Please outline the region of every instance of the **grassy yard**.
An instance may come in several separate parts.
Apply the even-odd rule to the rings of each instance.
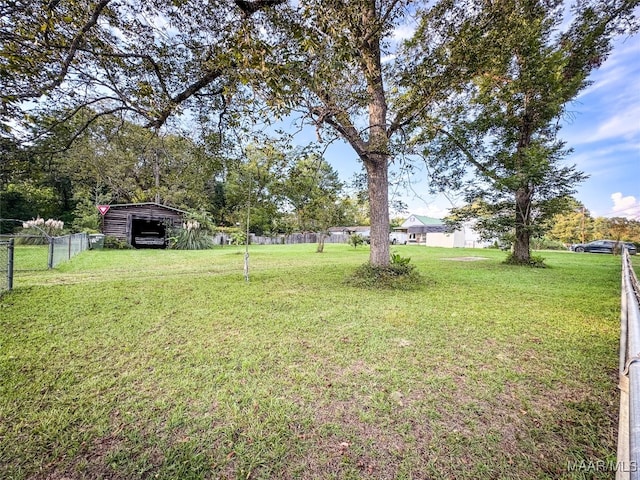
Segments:
[[[545,252],[547,270],[503,266],[504,252],[400,246],[393,250],[410,257],[426,281],[414,291],[369,291],[343,285],[348,273],[368,259],[368,249],[326,244],[324,254],[316,254],[314,245],[251,247],[251,282],[246,284],[242,275],[243,249],[234,247],[198,252],[160,251],[88,251],[52,271],[20,271],[14,291],[0,298],[0,479],[197,479],[201,478],[266,479],[506,479],[613,478],[613,472],[570,468],[591,461],[615,462],[618,398],[617,381],[620,287],[620,258],[612,256]]]

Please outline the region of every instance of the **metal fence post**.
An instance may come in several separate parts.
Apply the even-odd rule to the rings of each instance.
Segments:
[[[49,237],[49,247],[48,264],[48,268],[51,269],[53,268],[54,258],[54,241],[55,237]]]
[[[13,286],[14,261],[14,238],[10,238],[8,246],[7,279],[7,287],[9,291],[12,290]]]

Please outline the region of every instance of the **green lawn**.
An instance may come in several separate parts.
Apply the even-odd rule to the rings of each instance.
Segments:
[[[15,275],[20,277],[23,272],[30,271],[40,271],[48,269],[49,253],[49,245],[16,245],[14,251]]]
[[[576,462],[615,461],[618,401],[617,380],[621,259],[612,256],[545,252],[547,270],[503,266],[504,252],[400,246],[393,250],[410,257],[426,281],[419,289],[408,291],[368,291],[344,285],[347,275],[368,259],[368,249],[326,244],[324,254],[316,254],[314,245],[251,247],[251,282],[243,279],[243,249],[232,247],[207,251],[87,251],[52,271],[24,271],[16,275],[14,291],[0,298],[0,478],[7,479],[195,479],[199,478],[304,479],[464,479],[613,478],[612,471],[569,470]]]

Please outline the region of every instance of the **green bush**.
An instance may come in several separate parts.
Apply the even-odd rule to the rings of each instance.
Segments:
[[[242,231],[238,231],[240,230],[230,233],[231,244],[236,245],[242,245],[246,243],[246,234]]]
[[[111,236],[106,236],[104,240],[104,248],[115,249],[131,249],[132,247],[126,241],[118,239],[117,237]]]
[[[393,265],[403,266],[407,266],[410,262],[411,258],[409,257],[404,257],[399,254],[396,252],[391,252],[390,257],[390,263]]]
[[[504,263],[510,265],[523,266],[527,266],[535,268],[545,268],[548,266],[544,262],[544,257],[534,255],[530,255],[529,262],[523,262],[515,258],[512,252],[507,257]]]
[[[566,245],[562,242],[557,240],[553,240],[545,236],[546,237],[537,237],[531,238],[531,248],[535,250],[567,250]]]
[[[420,274],[410,262],[410,257],[403,257],[396,253],[391,253],[390,264],[386,266],[375,266],[368,262],[360,266],[356,270],[346,281],[348,285],[365,288],[408,290],[415,288],[422,284],[423,280]]]
[[[73,213],[74,218],[72,224],[72,231],[76,232],[99,233],[100,229],[101,216],[93,202],[86,198],[80,198]]]
[[[348,240],[349,244],[355,248],[356,248],[360,245],[364,244],[364,239],[361,235],[357,234],[353,234],[351,235],[350,235]]]

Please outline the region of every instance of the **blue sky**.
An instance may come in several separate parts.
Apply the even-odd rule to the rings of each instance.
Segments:
[[[590,177],[578,187],[575,196],[595,216],[622,216],[640,221],[640,35],[618,39],[608,59],[591,76],[592,85],[587,88],[568,107],[568,112],[559,135],[573,151],[566,159],[567,164],[574,164]],[[393,192],[408,204],[410,213],[441,217],[447,214],[448,209],[456,202],[455,198],[429,195],[426,190],[426,174],[418,174],[413,178],[414,188]],[[354,172],[361,170],[361,165],[352,149],[344,144],[337,143],[328,148],[326,158],[336,169],[344,181],[350,179]]]
[[[592,84],[569,107],[573,118],[566,119],[560,135],[574,151],[568,158],[569,162],[576,164],[579,169],[590,175],[589,179],[579,186],[576,196],[595,216],[620,216],[640,220],[640,36],[619,39],[607,61],[591,76]]]

